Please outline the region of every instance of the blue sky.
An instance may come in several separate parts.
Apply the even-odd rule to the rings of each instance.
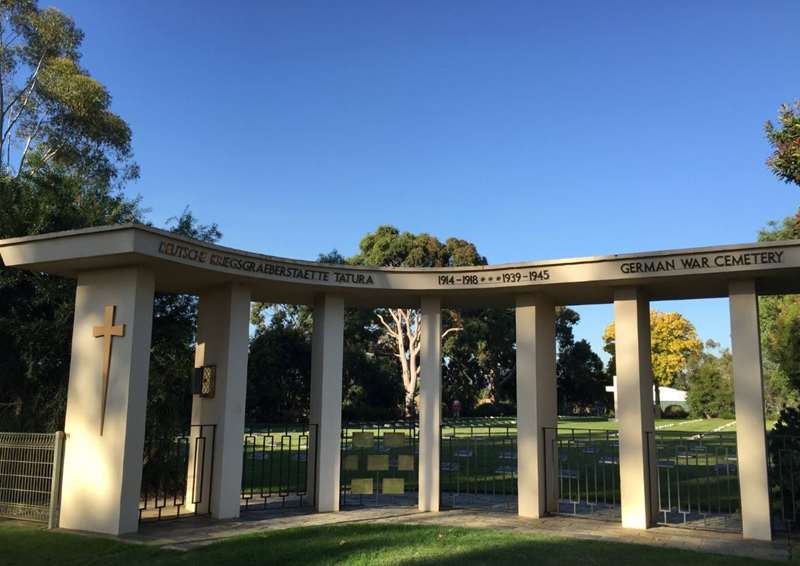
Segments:
[[[763,164],[769,152],[762,127],[782,102],[800,98],[798,1],[550,2],[156,2],[60,0],[53,4],[75,18],[86,34],[83,64],[113,92],[113,109],[130,122],[142,178],[128,190],[142,195],[153,222],[160,225],[189,205],[202,221],[219,223],[226,245],[308,260],[334,248],[349,256],[362,236],[380,224],[472,240],[492,263],[663,249],[752,241],[765,222],[792,214],[800,202],[800,189],[777,182]],[[730,342],[726,300],[655,304],[658,309],[681,311],[695,323],[702,337]],[[606,305],[579,309],[583,318],[577,333],[599,349],[602,330],[613,314]]]

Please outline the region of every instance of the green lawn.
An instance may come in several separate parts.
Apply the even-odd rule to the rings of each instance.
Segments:
[[[588,541],[494,530],[403,525],[357,525],[299,528],[238,537],[187,552],[164,550],[148,546],[125,544],[114,540],[47,531],[0,522],[0,562],[8,566],[63,565],[139,565],[272,564],[283,566],[294,564],[315,565],[331,564],[362,565],[439,564],[459,566],[475,564],[510,565],[528,564],[545,565],[656,565],[663,564],[732,566],[775,563],[664,548],[595,541]]]
[[[305,448],[308,442],[302,426],[289,425],[285,427],[276,427],[275,432],[267,432],[256,429],[247,436],[247,444],[250,450],[255,452],[266,451],[292,451]],[[516,419],[512,417],[486,417],[447,420],[443,428],[443,435],[452,435],[463,436],[471,433],[476,434],[488,433],[489,429],[494,434],[507,433],[516,434]],[[736,428],[734,420],[717,418],[709,419],[688,418],[682,419],[660,419],[655,422],[657,430],[676,430],[688,432],[709,432],[719,429],[725,432],[735,432]],[[558,423],[559,429],[617,430],[619,426],[617,421],[604,419],[560,417]],[[357,428],[348,428],[345,422],[344,436],[349,439],[354,432],[372,432],[377,437],[388,432],[410,433],[416,429],[406,426],[392,426],[391,422],[384,425],[371,423]],[[775,422],[771,421],[766,424],[770,428]]]
[[[733,420],[716,418],[708,419],[702,419],[686,418],[684,419],[660,419],[655,422],[656,430],[673,430],[685,432],[710,432],[720,428],[725,432],[735,432],[736,428]],[[595,421],[584,419],[579,419],[559,418],[559,429],[570,428],[574,428],[598,430],[617,430],[619,427],[618,422],[610,420],[599,421]]]
[[[275,432],[267,432],[256,429],[248,436],[252,438],[251,442],[257,450],[265,449],[270,450],[300,446],[305,444],[300,425],[276,426]],[[516,432],[516,419],[512,417],[477,417],[445,421],[445,429],[453,429],[462,432],[492,428],[497,429],[501,428]],[[656,421],[656,427],[672,428],[683,431],[703,432],[710,431],[733,422],[733,420],[717,418],[709,419],[696,419],[688,417],[684,419],[660,419]],[[558,428],[580,428],[604,430],[616,430],[619,424],[613,420],[595,418],[559,417]],[[383,425],[370,423],[356,428],[349,428],[345,422],[345,436],[351,436],[353,432],[371,431],[377,434],[385,432],[408,432],[412,429],[406,425],[400,426],[393,426],[389,423]],[[732,432],[736,430],[735,425],[724,427],[725,432]],[[767,425],[771,426],[775,423],[771,421]]]

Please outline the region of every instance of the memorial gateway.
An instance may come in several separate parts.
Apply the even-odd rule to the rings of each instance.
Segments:
[[[643,529],[652,525],[658,504],[654,499],[656,471],[649,328],[649,300],[729,297],[735,394],[738,485],[743,538],[769,540],[772,536],[757,296],[800,292],[800,240],[464,268],[364,268],[282,259],[201,243],[142,225],[121,225],[0,240],[0,253],[6,266],[77,279],[77,287],[67,408],[60,527],[116,535],[138,530],[154,292],[189,293],[199,296],[196,368],[216,368],[212,395],[194,395],[191,424],[215,426],[212,458],[208,459],[209,494],[208,511],[214,518],[233,518],[240,513],[250,301],[313,305],[310,423],[317,429],[308,456],[308,493],[320,513],[340,510],[342,364],[345,307],[421,307],[422,317],[421,382],[419,400],[418,506],[421,511],[440,511],[441,309],[447,307],[493,306],[516,309],[517,406],[516,471],[518,515],[537,518],[555,509],[557,483],[554,448],[547,431],[557,427],[554,318],[556,305],[613,304],[616,327],[620,513],[623,527]]]

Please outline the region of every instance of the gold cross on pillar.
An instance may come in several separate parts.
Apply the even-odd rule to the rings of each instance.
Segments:
[[[103,386],[103,395],[101,411],[100,434],[102,437],[106,408],[110,367],[112,342],[112,338],[116,336],[120,337],[124,336],[125,325],[114,325],[115,309],[115,305],[106,305],[104,311],[104,322],[103,326],[95,326],[93,330],[93,334],[95,338],[103,337],[104,341]]]

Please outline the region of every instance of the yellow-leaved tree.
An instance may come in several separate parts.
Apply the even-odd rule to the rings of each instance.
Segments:
[[[660,401],[660,387],[668,387],[673,385],[678,377],[684,374],[687,370],[691,359],[701,354],[702,344],[692,323],[680,314],[676,312],[661,312],[651,309],[650,314],[651,346],[651,360],[653,376],[655,386],[655,406],[656,416],[660,417],[661,412]],[[612,356],[609,365],[609,373],[616,374],[615,343],[615,326],[613,322],[606,327],[603,336],[604,350]]]

